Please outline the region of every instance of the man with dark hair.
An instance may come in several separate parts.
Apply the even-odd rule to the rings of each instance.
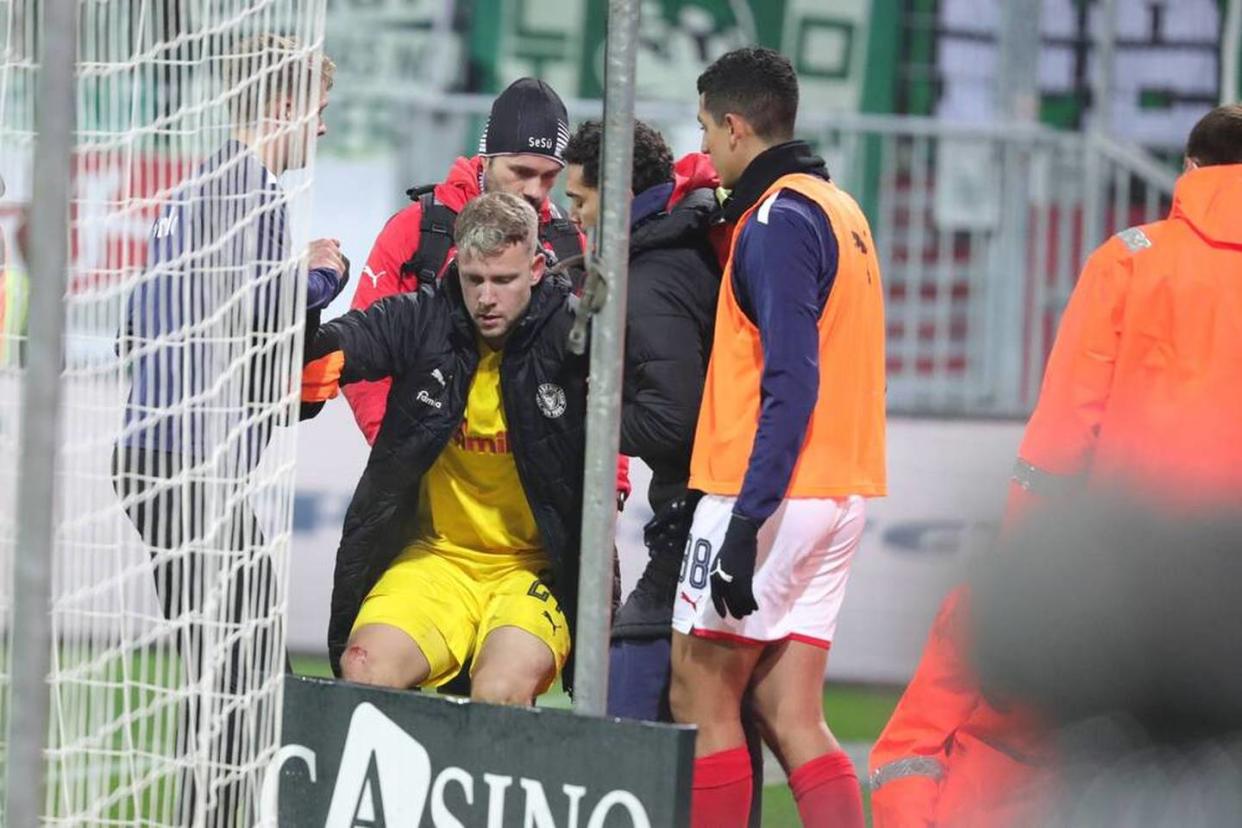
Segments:
[[[550,686],[568,660],[578,575],[584,444],[587,359],[568,352],[567,335],[574,320],[566,281],[546,275],[536,212],[527,200],[510,193],[490,193],[466,203],[456,220],[457,257],[439,290],[399,294],[326,323],[313,341],[303,379],[303,402],[316,403],[335,395],[339,385],[392,377],[391,406],[347,513],[336,565],[329,630],[329,654],[334,671],[350,681],[395,688],[444,686],[470,664],[472,698],[495,703],[529,704]]]
[[[745,118],[753,136],[771,146],[792,140],[799,99],[799,89],[797,76],[788,60],[777,51],[761,48],[743,48],[724,55],[702,73],[698,80],[701,110],[710,115],[715,124],[725,124],[729,116]]]
[[[581,226],[590,229],[598,222],[599,198],[599,169],[603,135],[602,122],[591,120],[581,124],[566,147],[567,180],[566,192],[571,204],[571,218]],[[642,194],[656,187],[673,183],[673,153],[659,132],[640,120],[635,120],[633,131],[633,155],[631,188],[633,193]],[[694,154],[687,159],[706,159],[700,154]]]
[[[718,179],[706,156],[695,152],[674,165],[672,153],[660,132],[637,120],[634,127],[628,303],[621,431],[621,453],[641,458],[653,471],[647,498],[654,513],[643,532],[650,559],[639,581],[613,620],[608,714],[647,720],[669,720],[667,699],[672,609],[680,564],[693,507],[687,491],[690,455],[708,359],[721,269],[710,236],[719,209],[714,192]],[[580,126],[566,147],[567,189],[573,219],[586,228],[598,221],[602,127],[599,121],[587,121]]]
[[[1242,498],[1242,393],[1239,389],[1242,342],[1236,311],[1242,303],[1242,125],[1242,106],[1228,105],[1212,110],[1192,128],[1168,219],[1116,233],[1089,257],[1065,310],[1047,366],[1039,399],[1025,431],[1011,484],[1005,527],[1045,520],[1048,507],[1080,498],[1093,491],[1123,491],[1181,516],[1216,507],[1235,509]],[[913,678],[870,756],[875,826],[1031,823],[1021,814],[1047,765],[1046,734],[1016,705],[998,705],[981,687],[970,660],[970,596],[962,586],[946,598]]]
[[[1199,167],[1230,165],[1242,163],[1242,105],[1234,104],[1218,107],[1207,114],[1193,127],[1188,139],[1185,155],[1187,171]]]
[[[751,768],[740,717],[742,699],[749,691],[760,731],[786,771],[804,826],[862,826],[860,790],[852,764],[827,728],[822,712],[822,690],[827,658],[850,567],[864,524],[865,499],[885,494],[884,315],[879,267],[868,223],[855,202],[829,180],[824,162],[793,136],[797,106],[797,79],[788,60],[770,49],[744,48],[725,54],[699,77],[702,142],[730,195],[723,208],[725,219],[737,222],[718,304],[711,358],[694,442],[689,487],[705,493],[696,507],[675,601],[671,701],[676,721],[698,725],[691,823],[696,826],[745,825],[751,793]]]

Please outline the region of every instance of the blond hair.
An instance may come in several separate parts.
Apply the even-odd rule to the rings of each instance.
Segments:
[[[456,217],[454,236],[459,255],[487,258],[501,253],[511,245],[524,244],[531,254],[535,253],[538,243],[538,215],[532,206],[521,197],[507,193],[498,192],[484,194],[469,202]]]
[[[239,43],[225,59],[221,75],[229,94],[226,98],[231,118],[236,123],[253,123],[261,117],[260,104],[269,109],[276,102],[298,94],[303,88],[309,101],[315,65],[312,61],[315,52],[302,45],[296,38],[264,33],[249,37]],[[326,54],[320,54],[319,69],[321,88],[325,91],[332,88],[336,65]],[[261,86],[252,83],[257,80],[266,81],[266,95],[260,95]]]

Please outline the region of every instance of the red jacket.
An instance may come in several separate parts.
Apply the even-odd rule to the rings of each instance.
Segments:
[[[707,154],[696,152],[687,154],[674,164],[674,188],[667,205],[667,209],[671,209],[689,193],[697,189],[710,188],[717,191],[720,186],[719,176]],[[718,261],[723,269],[728,259],[734,225],[722,222],[713,226],[709,232],[709,240],[716,253]]]

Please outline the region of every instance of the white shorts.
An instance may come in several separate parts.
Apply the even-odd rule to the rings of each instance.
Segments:
[[[832,641],[847,582],[853,554],[859,543],[865,523],[865,499],[857,495],[838,499],[786,499],[760,530],[753,588],[758,610],[743,619],[719,616],[710,598],[710,566],[724,539],[736,498],[706,494],[697,505],[683,562],[674,611],[673,628],[681,633],[759,644],[791,639],[828,649]]]

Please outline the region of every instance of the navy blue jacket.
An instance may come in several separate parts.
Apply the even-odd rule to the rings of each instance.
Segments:
[[[823,210],[798,193],[781,191],[767,198],[740,229],[732,260],[733,288],[740,308],[759,330],[763,351],[760,418],[747,472],[733,512],[760,523],[777,509],[786,492],[805,437],[809,421],[820,395],[831,391],[820,387],[818,325],[839,266],[836,237]],[[828,178],[823,162],[801,141],[775,145],[752,161],[741,177],[724,209],[727,219],[743,214],[779,177],[798,171]]]
[[[271,429],[282,417],[271,404],[289,396],[296,380],[297,355],[289,354],[296,309],[296,268],[283,188],[248,147],[232,139],[200,166],[193,177],[170,197],[152,228],[146,271],[126,299],[119,354],[132,360],[130,393],[126,404],[122,446],[180,453],[199,459],[220,448],[249,467],[254,465]],[[306,311],[327,306],[344,285],[334,270],[318,269],[309,273]]]

